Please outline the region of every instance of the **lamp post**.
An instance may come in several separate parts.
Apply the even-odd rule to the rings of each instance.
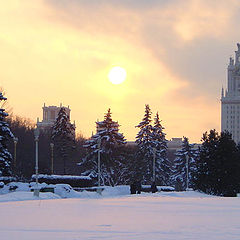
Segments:
[[[51,173],[53,176],[53,153],[54,143],[50,143],[51,153]]]
[[[155,182],[156,178],[156,148],[153,148],[153,182]]]
[[[101,142],[101,138],[99,138],[98,143],[98,187],[100,187],[100,177],[101,173],[100,164],[100,154]]]
[[[14,171],[16,175],[16,169],[17,163],[16,152],[17,148],[18,138],[16,137],[13,138],[14,146]]]
[[[39,196],[38,180],[38,148],[39,134],[39,130],[37,127],[34,131],[35,143],[35,148],[36,146],[35,151],[35,171],[36,181],[36,185],[34,189],[34,196],[40,197]]]
[[[190,156],[186,155],[186,190],[188,190],[189,184],[189,157]]]

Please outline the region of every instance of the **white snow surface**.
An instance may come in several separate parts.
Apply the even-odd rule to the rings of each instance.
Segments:
[[[52,199],[59,198],[92,198],[115,197],[123,195],[128,195],[130,192],[130,187],[128,186],[120,186],[112,187],[104,186],[104,189],[100,195],[96,192],[85,191],[79,192],[75,191],[70,185],[66,184],[55,184],[57,185],[52,184],[40,183],[42,184],[38,184],[38,188],[54,188],[54,194],[49,194],[44,197],[49,199],[54,198]],[[6,185],[4,185],[4,187],[0,189],[0,202],[28,200],[37,200],[37,198],[32,198],[33,192],[29,191],[35,187],[35,182],[28,183],[14,182],[13,182]],[[9,188],[15,186],[17,186],[16,190],[11,192]],[[43,193],[40,193],[40,197],[41,197]]]
[[[167,239],[204,239],[240,239],[240,229],[239,225],[240,213],[240,197],[226,198],[207,195],[193,191],[185,192],[169,192],[147,193],[136,195],[129,195],[129,186],[119,186],[114,188],[108,187],[100,194],[93,192],[76,192],[72,189],[67,197],[71,195],[75,198],[57,199],[61,196],[51,193],[40,193],[40,198],[33,197],[33,193],[20,191],[0,195],[0,211],[1,215],[0,220],[0,240],[48,240],[107,239],[111,240],[134,239],[144,240]],[[60,193],[63,186],[58,186]]]
[[[33,192],[13,192],[11,193],[0,195],[0,202],[6,202],[17,201],[34,200],[51,199],[60,199],[61,197],[55,194],[48,192],[44,193],[40,193],[40,195],[39,197],[33,196]]]
[[[91,177],[87,176],[79,176],[63,175],[50,175],[44,174],[40,174],[39,173],[38,178],[47,179],[65,179],[69,180],[67,179],[81,180],[85,179],[86,180],[91,180]],[[32,175],[32,179],[36,179],[36,175],[34,175],[36,174]]]

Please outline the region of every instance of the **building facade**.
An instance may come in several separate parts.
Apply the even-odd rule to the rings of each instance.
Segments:
[[[62,106],[62,104],[61,103],[59,107],[57,106],[46,106],[44,102],[44,106],[42,107],[43,111],[43,117],[42,121],[39,121],[39,117],[37,120],[37,128],[39,128],[41,130],[49,130],[52,126],[53,128],[54,122],[55,122],[59,112],[62,107],[66,109],[65,110],[70,119],[70,110],[69,106],[67,107]]]
[[[236,143],[240,143],[240,86],[240,45],[238,42],[237,46],[238,48],[236,52],[235,50],[235,61],[231,56],[230,59],[229,64],[227,70],[227,88],[224,92],[224,90],[222,87],[221,99],[221,131],[227,131],[231,133],[233,139]]]

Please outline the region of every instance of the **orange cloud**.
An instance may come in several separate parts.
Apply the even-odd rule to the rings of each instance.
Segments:
[[[158,110],[165,126],[168,138],[176,136],[187,136],[194,141],[199,141],[202,132],[214,127],[218,128],[218,101],[210,106],[209,103],[212,99],[205,97],[195,90],[196,96],[182,95],[183,92],[191,92],[194,86],[189,79],[179,75],[172,65],[167,63],[165,58],[156,56],[156,51],[161,56],[167,55],[171,49],[158,40],[152,44],[146,40],[148,33],[158,32],[158,35],[150,34],[149,38],[159,37],[177,50],[181,45],[211,33],[217,36],[224,35],[217,26],[221,26],[227,32],[233,9],[224,10],[225,4],[221,2],[214,12],[215,5],[207,5],[205,1],[188,1],[184,4],[176,1],[177,6],[168,5],[160,7],[138,10],[121,5],[117,9],[112,5],[106,3],[102,5],[86,6],[77,1],[71,2],[64,8],[59,8],[53,5],[49,5],[47,1],[14,1],[2,3],[0,10],[0,44],[1,84],[7,92],[10,104],[14,109],[14,113],[35,119],[41,115],[41,108],[44,101],[48,105],[56,105],[61,102],[72,109],[72,118],[77,124],[77,130],[83,132],[85,136],[90,136],[95,129],[95,121],[102,118],[107,109],[111,107],[114,119],[119,121],[122,131],[129,140],[133,140],[137,131],[134,126],[140,122],[144,113],[144,104],[149,103],[154,113]],[[107,78],[108,71],[115,65],[124,67],[127,72],[127,80],[121,85],[112,85]],[[205,115],[208,115],[207,121]]]

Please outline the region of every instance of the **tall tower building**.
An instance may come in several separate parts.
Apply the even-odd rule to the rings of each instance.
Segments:
[[[70,120],[70,110],[69,106],[67,107],[63,107],[61,103],[60,106],[61,107],[55,106],[46,106],[44,102],[44,106],[42,107],[43,111],[43,120],[41,121],[40,122],[38,118],[37,121],[37,128],[44,131],[44,130],[48,130],[52,128],[58,116],[58,114],[61,108],[64,108]],[[75,122],[73,123],[74,127],[75,127]]]
[[[233,140],[238,144],[240,141],[240,85],[240,44],[238,43],[237,45],[238,49],[235,53],[235,61],[231,56],[228,67],[227,80],[227,88],[224,92],[224,89],[222,87],[221,98],[221,131],[227,131],[231,133],[232,135]]]

